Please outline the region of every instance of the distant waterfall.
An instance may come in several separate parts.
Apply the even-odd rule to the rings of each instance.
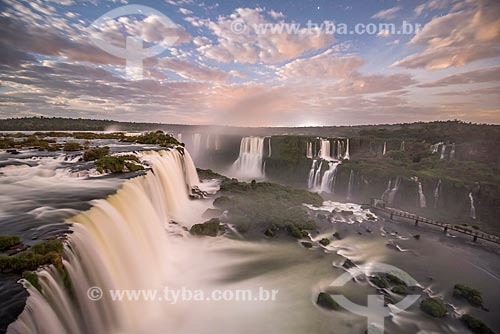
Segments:
[[[445,157],[446,145],[443,144],[441,147],[440,159],[443,160]]]
[[[216,135],[215,140],[215,149],[216,151],[220,150],[220,136],[218,135]]]
[[[426,208],[426,200],[421,181],[416,177],[415,180],[417,182],[418,186],[418,192],[419,204],[420,208]]]
[[[308,142],[307,144],[306,153],[306,157],[310,159],[314,158],[313,157],[313,144],[312,142]]]
[[[197,173],[193,165],[184,158],[190,154],[186,151],[182,156],[177,150],[146,153],[144,158],[152,163],[152,170],[145,175],[126,181],[116,194],[104,199],[95,201],[91,209],[67,220],[73,233],[67,235],[63,255],[63,264],[71,280],[73,294],[66,289],[58,270],[51,266],[40,269],[37,273],[43,291],[28,286],[29,295],[25,308],[17,320],[9,326],[8,332],[14,334],[39,333],[137,333],[145,331],[154,319],[168,319],[164,309],[157,303],[145,300],[126,300],[114,302],[107,293],[110,289],[126,290],[153,289],[161,291],[175,273],[175,254],[165,227],[166,222],[173,220],[182,222],[186,214],[193,212],[188,194],[191,180],[186,177]],[[99,287],[104,292],[102,300],[93,301],[87,296],[90,287]]]
[[[476,220],[476,210],[474,202],[474,200],[472,192],[470,192],[468,196],[470,201],[470,218]]]
[[[435,188],[434,193],[434,208],[436,208],[438,207],[439,199],[441,188],[441,180],[438,180],[438,181]]]
[[[316,169],[317,160],[313,160],[311,168],[308,175],[308,188],[311,189],[314,187],[315,167]]]
[[[350,152],[349,154],[350,147],[349,147],[350,145],[349,138],[347,138],[346,143],[346,151],[344,157],[345,160],[349,160],[350,158]]]
[[[403,151],[405,150],[405,143],[404,139],[401,143],[400,150]]]
[[[392,187],[388,193],[387,198],[387,203],[389,204],[393,204],[395,197],[399,189],[399,188],[401,181],[399,177],[398,176],[395,180],[393,185],[392,186]]]
[[[211,135],[209,134],[207,134],[205,145],[206,145],[206,149],[209,150],[211,147],[210,143],[211,141]]]
[[[339,161],[342,157],[342,146],[341,141],[337,139],[336,142],[337,152],[336,156]]]
[[[193,136],[193,153],[195,157],[200,153],[201,139],[201,135],[198,133],[194,133]]]
[[[320,144],[321,144],[319,157],[325,160],[332,160],[331,153],[331,144],[329,140],[327,139],[320,139]]]
[[[347,200],[351,200],[352,198],[352,193],[354,182],[354,172],[351,168],[348,184],[347,195]]]
[[[388,184],[386,188],[381,197],[382,200],[386,202],[388,202],[388,197],[391,190],[391,179],[389,179]]]
[[[182,142],[182,133],[178,133],[177,140],[180,142]]]
[[[455,143],[453,143],[452,146],[449,156],[449,159],[452,160],[455,158]]]
[[[337,168],[340,163],[341,162],[336,162],[333,161],[329,162],[329,168],[323,175],[321,182],[321,186],[320,188],[322,192],[327,192],[331,193],[333,190],[333,185]]]
[[[441,142],[438,142],[438,143],[431,145],[431,153],[434,154],[438,152],[440,147],[441,146],[445,143]]]
[[[248,178],[264,178],[263,169],[264,145],[265,138],[261,137],[245,137],[241,139],[240,147],[240,151],[238,159],[234,162],[233,167],[234,171],[239,177]]]
[[[268,140],[268,157],[271,157],[272,153],[271,146],[271,137],[269,137]]]
[[[387,148],[387,142],[384,142],[383,149],[383,156],[387,155],[386,154]]]

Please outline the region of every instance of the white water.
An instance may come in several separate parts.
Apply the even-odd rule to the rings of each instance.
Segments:
[[[388,202],[388,197],[390,192],[392,188],[391,184],[391,182],[392,184],[391,179],[389,179],[388,184],[386,188],[381,197],[382,200],[386,202]]]
[[[446,145],[443,144],[441,147],[441,151],[440,158],[442,161],[445,157]]]
[[[353,199],[352,198],[352,193],[354,181],[354,173],[352,169],[351,169],[349,178],[348,187],[347,196],[347,200]]]
[[[476,218],[476,210],[474,202],[474,199],[471,191],[468,196],[470,201],[470,218],[471,218],[475,220]]]
[[[193,153],[195,157],[199,155],[200,151],[201,141],[201,135],[198,133],[194,133],[193,136]]]
[[[450,161],[451,160],[455,158],[455,143],[453,143],[452,146],[449,156]]]
[[[328,160],[332,160],[331,153],[331,144],[329,140],[327,139],[320,139],[320,145],[321,143],[319,156],[321,159]]]
[[[387,148],[387,142],[384,142],[383,151],[383,156],[387,155],[386,154]]]
[[[441,188],[441,180],[438,180],[438,181],[435,188],[434,193],[434,208],[436,208],[438,207],[439,199]]]
[[[38,271],[42,294],[32,287],[28,288],[30,294],[24,310],[18,319],[9,326],[9,333],[128,333],[151,332],[153,319],[164,319],[169,315],[156,303],[145,301],[128,301],[114,302],[109,298],[104,298],[97,303],[86,297],[89,287],[98,286],[104,291],[111,289],[161,289],[174,279],[172,275],[174,259],[179,255],[170,248],[165,228],[168,221],[175,220],[189,225],[196,221],[193,214],[201,214],[200,202],[190,202],[188,194],[196,172],[187,152],[183,156],[175,150],[145,153],[142,157],[152,162],[152,170],[145,175],[127,181],[119,191],[105,200],[98,200],[93,203],[93,208],[69,219],[73,233],[68,235],[64,250],[63,263],[69,274],[76,299],[72,298],[64,287],[60,276],[55,268],[51,266]]]
[[[321,184],[321,173],[323,162],[324,161],[321,161],[318,167],[318,168],[315,173],[314,177],[313,188],[315,189],[319,189]]]
[[[313,146],[312,142],[308,142],[307,144],[306,155],[307,158],[312,159],[313,157]]]
[[[314,187],[314,182],[315,170],[317,162],[317,160],[313,160],[311,168],[308,175],[308,188],[311,189]]]
[[[220,150],[220,136],[218,135],[216,135],[215,140],[215,149],[216,151]]]
[[[387,196],[387,203],[389,204],[393,204],[394,200],[395,197],[399,189],[400,183],[401,181],[399,177],[397,177],[394,183]]]
[[[405,143],[404,139],[401,143],[400,150],[403,151],[405,150]]]
[[[269,137],[268,140],[268,157],[271,157],[272,153],[271,144],[271,137]]]
[[[245,179],[256,178],[264,178],[263,169],[264,143],[264,137],[245,137],[241,140],[239,157],[234,163],[232,167],[234,172],[237,176]]]
[[[330,162],[329,163],[329,168],[323,175],[320,188],[321,192],[326,192],[330,193],[333,192],[334,181],[335,179],[337,167],[341,163],[332,161]]]
[[[434,154],[438,152],[440,147],[440,146],[444,144],[443,142],[439,142],[437,143],[432,145],[431,148],[431,153]]]
[[[420,208],[426,208],[427,204],[426,205],[426,200],[421,181],[416,177],[415,178],[416,183],[417,181],[418,187],[418,192],[419,204]]]
[[[349,151],[350,149],[350,145],[349,138],[347,138],[346,145],[346,152],[344,156],[345,161],[350,159],[350,155]]]

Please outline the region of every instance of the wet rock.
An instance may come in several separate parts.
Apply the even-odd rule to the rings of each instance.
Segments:
[[[192,235],[207,236],[216,237],[218,234],[221,228],[220,221],[218,218],[214,218],[202,224],[196,224],[191,227],[190,232]]]
[[[330,240],[326,238],[324,238],[320,240],[319,243],[323,246],[328,246],[330,244]]]
[[[343,264],[342,266],[346,269],[350,269],[354,267],[356,267],[355,263],[350,260],[351,259],[346,259]]]
[[[321,292],[318,296],[317,301],[317,305],[318,305],[326,309],[333,310],[338,310],[341,308],[340,307],[336,301],[328,294],[323,292]]]
[[[421,237],[418,233],[418,235],[413,235],[413,236],[416,240],[420,240]]]
[[[338,240],[342,240],[341,239],[339,232],[334,232],[332,236]]]
[[[312,248],[313,246],[314,245],[310,242],[301,242],[302,246],[308,249]]]

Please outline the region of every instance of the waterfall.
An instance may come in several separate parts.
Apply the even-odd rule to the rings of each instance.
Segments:
[[[404,139],[401,143],[400,150],[403,151],[405,150],[405,143]]]
[[[350,159],[349,146],[350,146],[349,142],[349,138],[347,138],[346,143],[346,152],[344,156],[345,161],[346,160],[349,160]]]
[[[415,178],[415,179],[418,185],[418,192],[419,204],[420,208],[426,208],[426,200],[421,181],[416,177]]]
[[[354,173],[352,169],[351,169],[349,178],[348,187],[347,196],[347,200],[351,200],[352,198],[352,194],[354,179]]]
[[[312,142],[308,142],[307,144],[306,155],[307,158],[312,159],[313,157],[313,149],[312,145],[313,146]]]
[[[216,135],[215,140],[215,149],[216,151],[220,150],[220,136],[218,135]]]
[[[383,156],[387,155],[386,154],[387,148],[387,142],[384,142],[383,149]]]
[[[446,144],[445,146],[444,143],[441,147],[440,159],[443,160],[445,157]]]
[[[314,183],[313,188],[317,189],[320,188],[321,182],[321,178],[320,180],[322,165],[323,165],[323,161],[321,161],[318,168],[315,173],[314,178]]]
[[[179,142],[182,142],[182,133],[178,133],[178,134],[177,138]]]
[[[198,133],[194,133],[193,136],[193,153],[195,157],[200,153],[201,137],[202,136]]]
[[[342,157],[342,148],[340,140],[336,140],[337,153],[336,156],[339,161]]]
[[[312,189],[314,185],[315,167],[316,169],[317,160],[313,160],[311,168],[308,175],[308,188],[311,189]]]
[[[440,147],[440,146],[444,144],[443,142],[439,142],[437,143],[432,145],[431,148],[431,153],[433,154],[437,153]]]
[[[441,180],[438,180],[438,181],[435,188],[434,193],[434,208],[437,208],[438,206],[441,187]]]
[[[240,147],[240,151],[238,159],[233,163],[233,168],[236,174],[241,177],[246,178],[263,178],[264,174],[262,173],[264,150],[264,137],[245,137],[241,139]]]
[[[102,200],[94,201],[91,209],[67,220],[73,233],[67,234],[63,254],[63,264],[71,280],[71,294],[65,286],[59,271],[52,265],[37,271],[42,292],[28,285],[29,296],[25,308],[17,320],[9,326],[8,332],[13,334],[36,333],[130,333],[149,332],[144,329],[150,327],[154,319],[166,319],[168,313],[155,302],[138,300],[114,302],[107,293],[100,301],[93,301],[87,297],[89,288],[97,286],[106,292],[112,289],[153,289],[162,290],[167,282],[172,282],[175,265],[173,261],[177,255],[171,247],[164,225],[171,220],[183,222],[193,210],[191,204],[199,204],[189,200],[188,191],[196,170],[186,158],[190,155],[184,150],[184,156],[174,149],[169,151],[149,152],[140,157],[152,163],[152,170],[145,175],[126,181],[116,194]]]
[[[389,179],[388,184],[386,188],[381,197],[382,200],[386,202],[388,201],[388,197],[391,190],[391,179]]]
[[[387,196],[387,202],[388,204],[392,204],[399,189],[400,183],[401,181],[399,177],[397,177],[389,192]]]
[[[455,143],[452,143],[452,147],[449,155],[449,159],[452,160],[454,159],[455,155]]]
[[[329,140],[327,139],[320,139],[321,146],[320,151],[319,157],[325,160],[332,160],[331,153],[331,145]]]
[[[470,218],[476,220],[476,210],[474,202],[474,199],[471,191],[468,196],[470,201]]]
[[[269,137],[268,142],[268,157],[271,157],[271,151],[272,153],[271,146],[271,137]]]
[[[329,162],[329,168],[323,175],[321,182],[321,188],[320,188],[322,192],[327,192],[331,193],[333,189],[333,184],[337,168],[340,163],[341,162],[336,162],[333,161]]]

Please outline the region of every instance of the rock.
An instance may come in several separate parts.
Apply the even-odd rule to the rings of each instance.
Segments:
[[[421,235],[420,237],[420,235],[416,235],[412,236],[417,240],[420,240]]]
[[[272,238],[276,236],[274,235],[276,235],[274,230],[269,228],[270,229],[266,229],[264,232],[264,235],[267,237]]]
[[[324,238],[320,240],[319,243],[323,246],[328,246],[330,244],[330,240],[326,238]]]
[[[334,232],[332,236],[338,240],[342,240],[341,239],[339,232]]]
[[[354,212],[349,210],[344,210],[340,211],[340,214],[343,216],[350,216],[354,214]]]
[[[194,186],[191,190],[190,197],[196,199],[202,199],[207,197],[208,195],[208,193],[204,191],[201,190],[198,186]]]
[[[214,218],[202,224],[196,224],[191,227],[190,232],[193,235],[198,235],[216,237],[218,234],[221,228],[220,221],[218,218]]]
[[[321,292],[318,296],[317,301],[317,305],[330,310],[338,310],[341,308],[340,307],[336,301],[328,294],[323,292]]]
[[[202,218],[209,219],[216,218],[220,217],[223,213],[223,210],[217,209],[209,208],[202,214]]]
[[[425,313],[437,318],[441,318],[447,315],[447,311],[445,304],[440,300],[435,298],[428,297],[421,301],[420,305],[420,309]]]
[[[299,239],[303,237],[302,231],[298,228],[296,226],[290,225],[288,227],[288,231],[289,235],[290,235],[295,238]]]
[[[313,244],[310,242],[301,242],[301,243],[304,247],[309,249],[313,247]]]
[[[367,213],[366,215],[368,220],[376,220],[376,217],[370,213]]]
[[[20,152],[18,150],[14,149],[7,149],[6,151],[7,153],[15,155],[20,154]]]
[[[346,269],[350,269],[354,267],[356,267],[356,265],[351,260],[347,258],[344,262],[342,266]]]
[[[216,209],[217,208],[225,210],[232,208],[234,204],[230,197],[224,196],[220,196],[214,200],[213,205]]]

